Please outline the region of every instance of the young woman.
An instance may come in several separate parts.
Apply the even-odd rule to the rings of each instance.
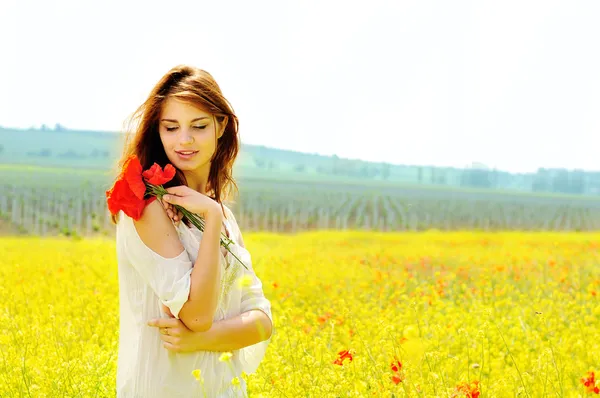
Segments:
[[[239,150],[238,119],[210,73],[190,66],[177,66],[160,79],[147,99],[133,115],[136,124],[131,138],[126,144],[121,164],[132,154],[137,155],[145,171],[156,162],[163,167],[170,162],[177,170],[175,178],[165,185],[169,193],[163,197],[163,202],[156,200],[146,206],[140,219],[135,220],[121,212],[115,214],[120,306],[120,327],[117,378],[117,398],[232,397],[245,396],[246,384],[240,373],[253,374],[264,356],[271,337],[273,327],[270,302],[264,296],[260,279],[255,274],[238,225],[230,209],[223,204],[235,183],[232,177],[232,167]],[[205,218],[204,231],[199,231],[173,210],[175,203]],[[229,247],[235,256],[220,246],[220,233],[225,234],[235,243]],[[220,356],[225,352],[231,352],[231,358]],[[244,267],[235,257],[242,260]]]

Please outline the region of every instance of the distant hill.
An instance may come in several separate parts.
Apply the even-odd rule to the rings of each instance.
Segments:
[[[600,171],[588,172],[581,170],[551,169],[540,169],[535,173],[510,173],[477,165],[466,169],[371,162],[305,153],[246,144],[242,144],[241,151],[233,174],[238,178],[250,178],[298,180],[371,182],[376,181],[393,184],[414,184],[497,189],[530,192],[547,192],[592,195],[600,195]],[[46,167],[60,167],[107,170],[113,167],[122,152],[122,135],[110,132],[71,130],[57,125],[53,128],[30,129],[0,128],[0,164],[25,164]]]

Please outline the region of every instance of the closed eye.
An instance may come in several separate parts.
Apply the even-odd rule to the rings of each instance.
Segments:
[[[174,131],[179,127],[165,127],[166,131],[170,132]],[[208,126],[205,125],[201,125],[203,126],[193,126],[194,129],[198,129],[199,130],[204,129]]]

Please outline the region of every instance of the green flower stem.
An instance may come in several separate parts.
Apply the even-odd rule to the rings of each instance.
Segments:
[[[201,231],[204,232],[204,226],[205,222],[203,218],[196,214],[191,212],[184,208],[178,205],[173,205],[176,209],[180,211],[189,221]],[[225,247],[227,251],[241,263],[247,271],[248,267],[230,250],[230,245],[234,243],[227,235],[222,232],[220,234],[220,246]],[[146,193],[159,198],[161,200],[163,196],[168,193],[161,185],[157,186],[158,185],[149,184],[146,182],[147,189]]]

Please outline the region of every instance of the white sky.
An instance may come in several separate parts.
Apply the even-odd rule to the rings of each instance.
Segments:
[[[21,127],[61,124],[69,128],[117,131],[161,76],[173,66],[184,62],[206,69],[214,76],[240,118],[240,134],[243,142],[306,152],[396,163],[463,167],[475,161],[509,171],[532,171],[540,167],[561,167],[600,170],[600,1],[359,1],[167,1],[52,1],[0,0],[0,126]]]

